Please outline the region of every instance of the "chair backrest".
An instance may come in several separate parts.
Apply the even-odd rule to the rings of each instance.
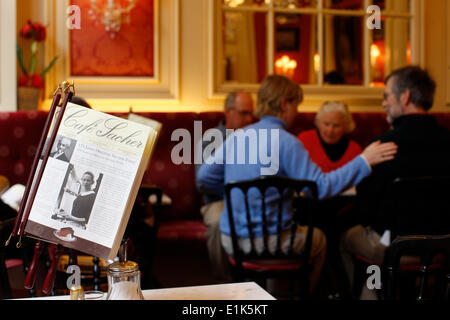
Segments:
[[[226,200],[233,248],[233,255],[237,268],[242,268],[241,264],[244,258],[247,259],[269,258],[278,259],[298,257],[307,262],[310,254],[312,239],[312,214],[317,197],[317,186],[315,182],[302,180],[296,180],[284,177],[276,176],[266,176],[251,180],[228,183],[225,187]],[[235,223],[236,219],[231,200],[232,192],[236,187],[242,191],[245,203],[245,217],[239,217],[239,221],[246,221],[250,243],[250,253],[244,253],[238,245],[238,237],[236,233]],[[293,250],[294,239],[299,223],[308,227],[304,249],[301,254],[295,253]],[[276,248],[275,252],[270,252],[268,247],[269,227],[273,227],[276,223]],[[281,246],[281,232],[288,229],[291,232],[289,238],[290,243],[287,252],[283,252]],[[255,228],[262,228],[263,236],[263,246],[261,253],[255,247]],[[286,201],[293,201],[293,215],[289,222],[283,220],[283,208],[286,209]],[[260,195],[261,209],[259,213],[256,209],[260,206],[255,206],[255,202]],[[270,212],[271,205],[277,207],[277,213]],[[255,193],[257,189],[259,193]]]
[[[399,298],[397,294],[400,272],[414,272],[420,279],[416,294],[416,300],[424,300],[426,297],[426,289],[429,284],[428,279],[431,272],[436,277],[432,282],[435,286],[434,298],[439,298],[439,292],[442,297],[447,294],[448,278],[450,263],[450,234],[445,235],[428,235],[400,236],[396,238],[386,250],[383,266],[383,273],[384,277],[383,282],[385,299],[392,300]],[[411,268],[407,268],[408,264],[401,261],[402,256],[414,261],[411,265],[410,263]],[[415,276],[412,281],[417,284]],[[417,257],[416,262],[411,258]]]
[[[446,223],[450,210],[450,198],[448,192],[450,188],[450,177],[446,176],[442,177],[423,176],[417,177],[398,178],[394,179],[387,192],[388,198],[384,205],[387,205],[388,214],[386,215],[391,221],[391,228],[392,240],[398,235],[424,234],[429,235],[447,234],[450,233],[450,225]]]

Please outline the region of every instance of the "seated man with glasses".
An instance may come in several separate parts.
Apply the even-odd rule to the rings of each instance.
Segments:
[[[202,206],[201,211],[205,225],[207,226],[207,247],[213,275],[220,280],[230,280],[230,275],[228,268],[227,256],[222,248],[220,236],[219,224],[221,213],[224,207],[224,202],[223,197],[207,191],[203,190],[205,204]],[[229,93],[225,99],[224,110],[225,119],[220,122],[216,128],[222,133],[223,141],[225,141],[227,134],[226,130],[231,129],[236,130],[244,127],[250,124],[254,121],[253,113],[254,109],[253,100],[249,93],[238,91]],[[202,151],[213,141],[202,141]],[[196,165],[196,173],[200,166]]]
[[[380,164],[374,168],[373,173],[362,181],[357,187],[357,194],[355,206],[355,215],[361,223],[346,231],[342,239],[342,253],[350,281],[352,287],[353,263],[350,253],[363,256],[377,263],[382,263],[386,246],[380,242],[382,236],[387,230],[391,231],[391,222],[395,219],[383,209],[383,201],[388,195],[389,185],[393,180],[400,177],[437,176],[450,176],[450,134],[448,130],[438,124],[437,119],[427,112],[432,108],[436,84],[427,71],[415,66],[409,66],[394,71],[385,79],[385,90],[382,105],[386,112],[388,122],[393,128],[375,139],[384,142],[395,142],[398,146],[398,152],[394,160]],[[450,232],[448,225],[431,217],[432,212],[424,212],[429,218],[429,227],[442,231],[446,233]],[[408,221],[401,221],[408,226],[415,218],[412,212],[408,215]],[[366,286],[363,286],[364,298],[367,292],[371,298],[376,298],[366,290]]]

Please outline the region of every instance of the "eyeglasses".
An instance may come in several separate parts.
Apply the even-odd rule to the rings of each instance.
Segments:
[[[233,110],[240,114],[242,116],[252,116],[253,114],[253,112],[249,111],[241,110],[237,110],[233,108],[230,108],[230,110]]]

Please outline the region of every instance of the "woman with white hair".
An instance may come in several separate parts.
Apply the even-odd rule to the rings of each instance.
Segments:
[[[325,173],[338,169],[362,153],[362,149],[358,143],[348,138],[348,134],[354,130],[355,124],[346,104],[338,101],[325,101],[322,105],[315,118],[316,129],[305,131],[298,135],[298,139],[302,142],[310,157]]]
[[[326,101],[322,105],[317,114],[315,120],[316,129],[305,131],[299,134],[298,138],[308,152],[311,159],[314,162],[321,168],[324,173],[333,171],[343,166],[361,154],[362,150],[359,144],[349,138],[348,134],[354,130],[355,124],[346,104],[338,101]],[[315,226],[326,234],[328,248],[327,251],[327,277],[331,282],[328,284],[333,287],[331,290],[344,297],[350,296],[350,290],[343,279],[345,279],[345,275],[339,253],[339,237],[342,231],[355,224],[354,211],[352,210],[354,198],[350,197],[334,197],[320,201],[316,214],[314,218]]]

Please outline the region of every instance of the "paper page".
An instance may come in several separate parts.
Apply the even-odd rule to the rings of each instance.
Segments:
[[[128,116],[128,120],[148,126],[152,128],[158,133],[161,131],[162,127],[162,123],[152,119],[137,115],[133,113],[130,113]]]
[[[2,201],[8,205],[15,210],[18,211],[20,206],[21,201],[25,190],[25,186],[20,184],[16,184],[11,187],[4,192],[1,196]]]
[[[54,151],[50,154],[27,224],[26,233],[41,233],[41,225],[56,230],[73,230],[72,235],[63,235],[64,245],[75,248],[76,239],[83,239],[83,247],[90,242],[106,248],[112,247],[123,218],[134,182],[138,171],[151,129],[146,126],[69,103],[60,126],[52,152],[60,140],[65,143],[64,157],[57,158]],[[42,237],[52,237],[46,229],[45,235],[36,234]],[[89,188],[80,188],[83,183],[88,183]],[[83,251],[82,247],[76,249]]]
[[[391,242],[390,239],[390,230],[385,230],[385,231],[382,236],[380,240],[380,243],[384,245],[385,246],[389,246]]]

